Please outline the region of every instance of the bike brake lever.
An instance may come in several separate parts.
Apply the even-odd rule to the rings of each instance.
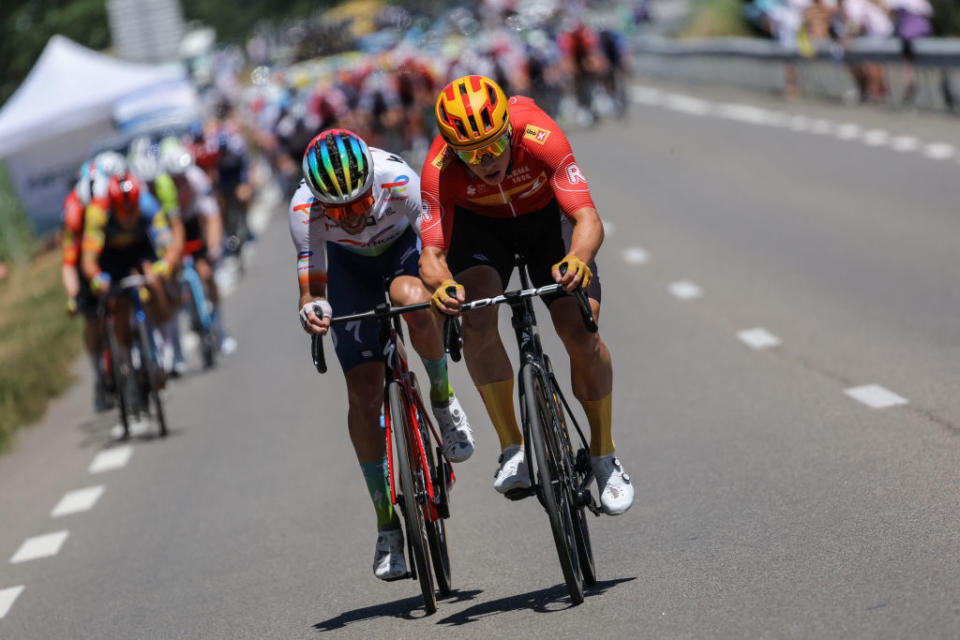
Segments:
[[[586,294],[581,287],[571,293],[577,301],[585,327],[591,333],[595,333],[599,330]],[[566,273],[568,266],[565,261],[559,265],[558,269],[563,276]]]
[[[322,336],[316,334],[311,336],[311,352],[313,361],[318,373],[323,374],[327,371],[322,341]]]
[[[462,355],[462,335],[459,321],[457,317],[449,315],[445,317],[443,334],[444,340],[444,348],[454,362],[460,362]]]

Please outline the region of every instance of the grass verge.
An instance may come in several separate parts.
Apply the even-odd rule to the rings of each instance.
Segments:
[[[33,261],[11,269],[10,275],[0,283],[0,453],[10,449],[18,429],[42,417],[50,399],[64,391],[72,381],[72,362],[81,350],[82,320],[66,316],[64,308],[65,298],[60,279],[60,251],[46,251]]]
[[[732,36],[752,36],[757,35],[751,29],[743,15],[744,3],[740,0],[692,0],[690,16],[678,35],[683,38],[702,38]]]

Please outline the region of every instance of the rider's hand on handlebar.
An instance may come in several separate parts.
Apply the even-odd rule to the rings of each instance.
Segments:
[[[76,297],[71,297],[67,299],[65,307],[66,312],[69,316],[73,316],[77,314],[78,310],[78,303]]]
[[[567,293],[571,293],[579,288],[587,290],[592,280],[593,275],[588,265],[573,254],[569,254],[552,267],[552,276],[557,283],[561,284]],[[565,264],[567,269],[562,274],[560,268]]]
[[[299,316],[302,327],[309,334],[324,335],[328,332],[332,315],[332,308],[327,300],[323,299],[318,299],[307,303],[302,306],[299,312]]]
[[[465,291],[463,286],[451,278],[442,282],[440,286],[436,289],[431,298],[431,305],[434,311],[448,315],[458,315],[460,308],[460,304],[465,301]]]
[[[90,287],[92,292],[99,296],[104,295],[109,291],[111,284],[111,278],[110,274],[104,272],[100,272],[90,279]]]

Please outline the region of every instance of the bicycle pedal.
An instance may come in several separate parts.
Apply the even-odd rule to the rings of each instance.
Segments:
[[[521,500],[535,494],[535,491],[533,487],[526,487],[524,488],[517,488],[506,491],[503,495],[508,499],[514,501]]]

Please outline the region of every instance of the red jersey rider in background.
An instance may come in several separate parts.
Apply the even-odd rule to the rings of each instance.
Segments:
[[[453,81],[439,95],[435,111],[440,131],[428,154],[421,177],[423,207],[421,277],[433,292],[433,304],[442,313],[456,314],[464,300],[500,294],[509,281],[515,251],[524,254],[535,286],[557,282],[570,292],[581,286],[587,291],[595,316],[599,316],[600,294],[593,262],[603,238],[603,228],[584,176],[560,127],[528,97],[507,98],[497,84],[484,76],[467,76]],[[610,514],[623,513],[633,502],[633,486],[614,452],[612,436],[612,366],[609,352],[601,337],[586,331],[574,297],[558,296],[546,300],[556,329],[570,357],[573,389],[588,418],[591,434],[590,450],[603,510]],[[464,354],[469,372],[480,392],[500,440],[502,452],[494,486],[500,492],[531,485],[513,405],[513,371],[498,331],[497,306],[474,311],[463,317]],[[454,298],[445,293],[451,285],[458,290]],[[564,276],[558,271],[561,262],[569,266]]]

